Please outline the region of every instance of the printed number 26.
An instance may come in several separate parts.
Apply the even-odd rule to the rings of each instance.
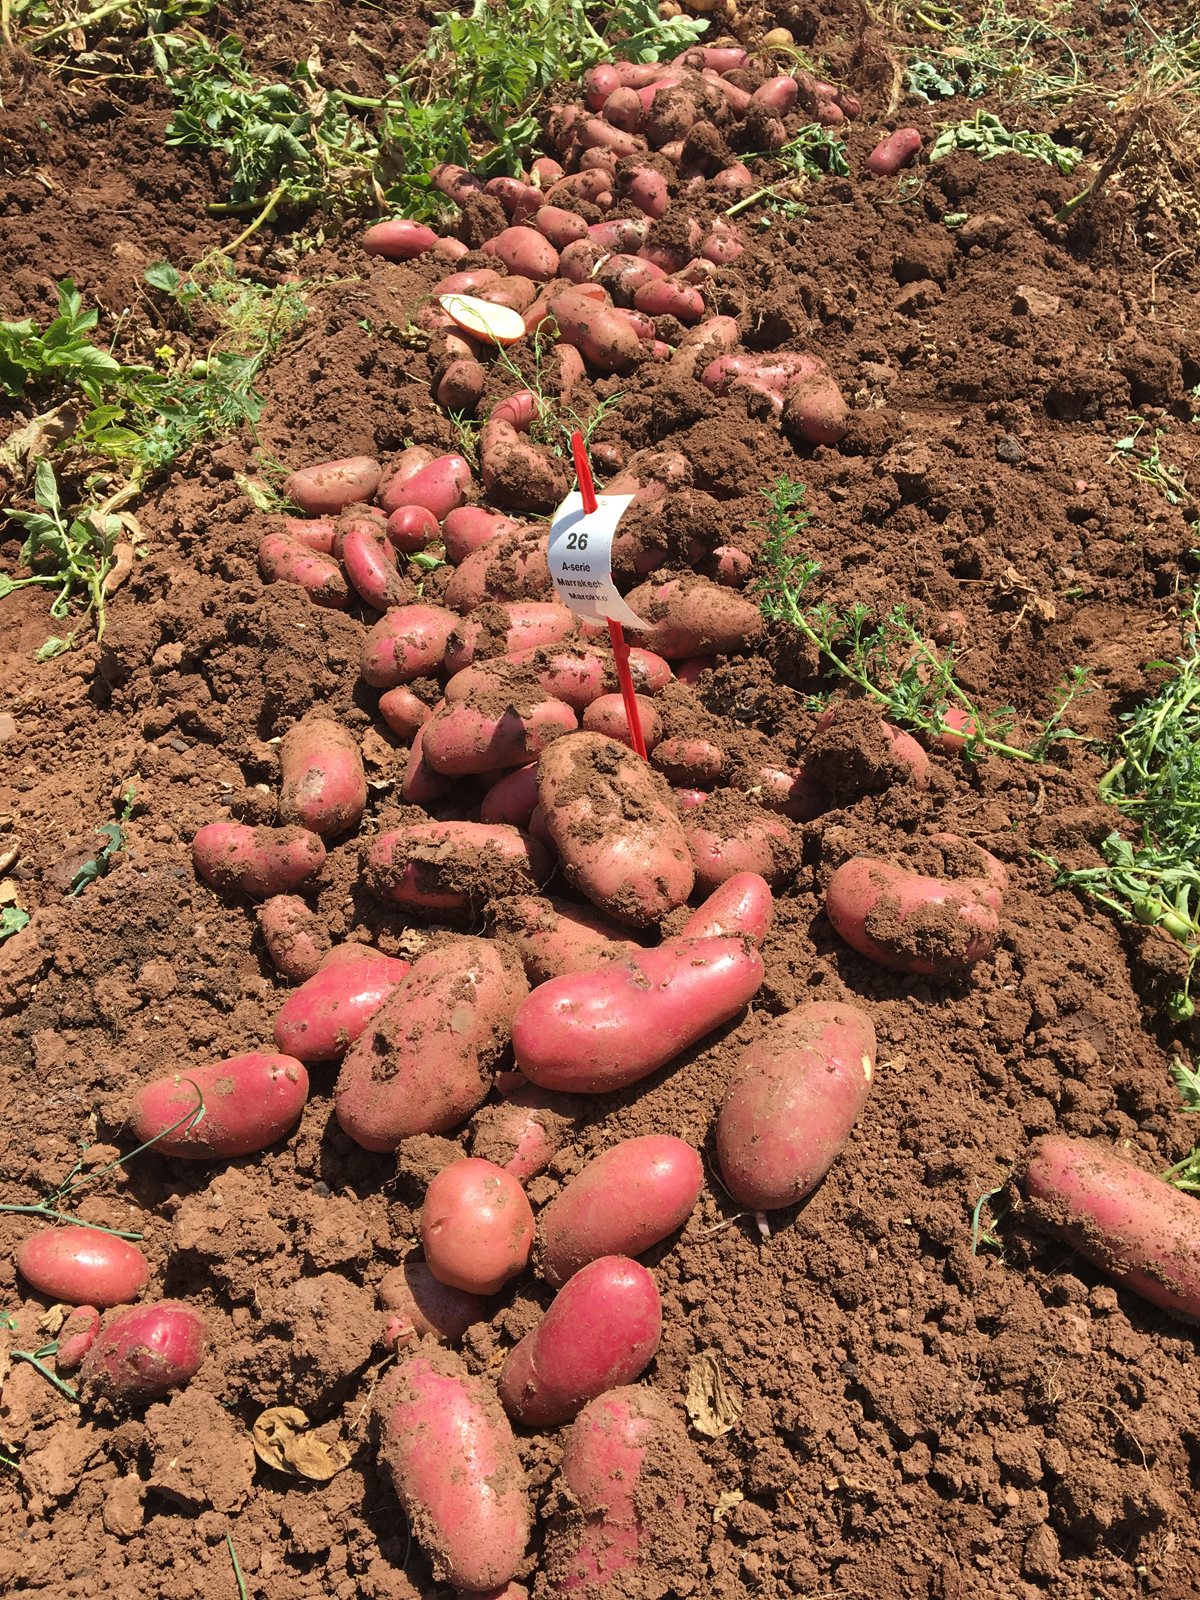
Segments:
[[[586,550],[588,543],[588,534],[585,532],[581,533],[573,533],[569,534],[566,546],[567,550]]]

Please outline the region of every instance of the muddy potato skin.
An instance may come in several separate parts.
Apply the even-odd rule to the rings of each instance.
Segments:
[[[197,1160],[226,1159],[262,1150],[285,1134],[298,1120],[307,1099],[309,1080],[302,1062],[287,1055],[247,1053],[195,1069],[190,1069],[148,1084],[134,1096],[129,1113],[130,1128],[140,1144],[156,1138],[162,1154]],[[197,1087],[203,1095],[204,1110],[199,1119],[164,1138],[158,1137],[199,1104]]]
[[[384,956],[381,952],[362,945],[339,945],[329,952],[316,973],[287,998],[275,1022],[273,1037],[278,1051],[307,1063],[340,1059],[409,971],[411,963]]]
[[[284,483],[283,492],[309,516],[335,514],[351,503],[370,501],[380,483],[381,469],[378,461],[365,455],[334,460],[293,473]]]
[[[209,1344],[209,1328],[200,1313],[183,1301],[160,1301],[119,1311],[97,1336],[80,1365],[79,1393],[90,1399],[100,1397],[134,1407],[162,1399],[173,1389],[184,1387],[200,1368]]]
[[[413,1529],[413,1536],[430,1558],[436,1580],[472,1592],[497,1588],[510,1581],[524,1555],[532,1523],[525,1482],[511,1427],[495,1397],[493,1386],[469,1375],[460,1359],[448,1351],[426,1347],[403,1363],[382,1384],[374,1406],[382,1430],[379,1457]]]
[[[286,823],[296,823],[326,839],[356,826],[366,805],[367,789],[361,753],[357,742],[343,725],[326,719],[313,719],[295,725],[284,737],[280,747],[281,790],[280,817]]]
[[[481,868],[485,864],[494,891],[515,894],[536,889],[551,876],[552,861],[543,844],[512,826],[464,822],[415,824],[383,834],[372,843],[367,860],[366,882],[372,893],[385,902],[393,902],[416,911],[464,911],[487,894]],[[421,728],[414,743],[414,751],[425,730]],[[416,798],[405,792],[404,799]]]
[[[496,1294],[507,1280],[522,1271],[528,1261],[534,1238],[534,1223],[531,1207],[517,1176],[490,1161],[473,1157],[451,1163],[430,1180],[420,1218],[421,1239],[429,1269],[439,1282],[472,1295]]]
[[[335,1108],[340,1128],[366,1149],[388,1153],[414,1133],[445,1133],[467,1119],[488,1093],[492,1067],[510,1042],[512,1016],[529,987],[514,951],[496,942],[475,938],[451,941],[421,956],[387,1002],[380,1008],[344,1059],[335,1089]]]
[[[18,1271],[37,1292],[69,1305],[92,1304],[101,1309],[134,1301],[149,1281],[149,1265],[144,1255],[130,1242],[88,1226],[43,1229],[21,1243],[13,1256]]]
[[[579,733],[558,739],[540,756],[537,787],[549,830],[569,882],[615,920],[637,928],[657,921],[686,900],[694,884],[694,871],[675,803],[664,780],[627,748],[599,734]]]
[[[704,938],[730,936],[747,937],[760,949],[773,924],[774,901],[770,886],[762,876],[752,872],[739,872],[729,878],[710,894],[684,925],[679,936],[685,938]]]
[[[290,892],[322,869],[326,852],[321,838],[309,830],[295,826],[283,828],[253,827],[231,822],[219,822],[202,827],[194,836],[192,848],[193,860],[197,873],[218,890],[238,890],[261,900]]]
[[[797,1203],[816,1186],[838,1156],[870,1093],[876,1060],[875,1029],[863,1010],[841,1002],[818,1002],[799,1007],[770,1024],[741,1057],[720,1107],[717,1125],[717,1149],[724,1183],[737,1201],[756,1210],[776,1209]]]

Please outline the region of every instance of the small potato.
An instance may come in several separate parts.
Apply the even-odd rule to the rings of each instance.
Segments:
[[[490,1070],[507,1048],[513,1012],[529,988],[514,952],[502,945],[476,937],[448,941],[422,954],[343,1059],[335,1090],[335,1109],[341,1130],[366,1149],[389,1153],[414,1134],[441,1134],[463,1122],[485,1097],[490,1086]]]
[[[514,828],[490,826],[467,822],[416,824],[383,833],[374,840],[367,857],[366,881],[371,892],[386,903],[397,903],[415,911],[465,911],[496,895],[530,892],[549,878],[552,864],[543,847]]]
[[[637,336],[629,324],[609,310],[580,294],[578,290],[565,290],[550,301],[550,313],[557,322],[562,340],[579,348],[584,357],[606,373],[622,370],[637,359],[639,352]]]
[[[588,69],[583,78],[586,102],[590,110],[600,111],[609,97],[620,85],[620,79],[616,70],[611,64],[603,63]]]
[[[429,1185],[420,1218],[421,1239],[429,1269],[440,1282],[474,1295],[495,1294],[507,1280],[524,1270],[533,1244],[534,1224],[529,1202],[517,1178],[489,1161],[471,1158],[454,1162],[437,1174]]]
[[[479,179],[460,166],[447,163],[436,165],[430,172],[430,182],[439,190],[460,205],[467,194],[483,192],[485,186]]]
[[[877,145],[867,157],[864,164],[867,170],[880,176],[892,176],[909,163],[922,149],[922,140],[920,132],[914,128],[904,128],[898,130]]]
[[[640,130],[644,117],[644,112],[640,98],[635,91],[627,87],[617,87],[604,103],[602,113],[603,119],[613,126],[634,135]]]
[[[440,1283],[424,1261],[407,1261],[402,1265],[391,1269],[380,1281],[376,1292],[382,1309],[401,1312],[409,1320],[417,1337],[432,1335],[445,1345],[459,1344],[470,1325],[488,1319],[484,1298]]]
[[[774,889],[782,886],[796,870],[800,859],[799,842],[791,823],[783,816],[767,813],[731,789],[717,790],[703,807],[685,816],[683,826],[694,868],[696,887],[709,894],[734,875],[746,872],[761,875]]]
[[[718,583],[726,587],[742,590],[749,579],[753,565],[752,558],[737,547],[722,545],[713,549],[711,574]]]
[[[380,695],[379,712],[389,728],[403,743],[408,744],[422,725],[432,717],[432,706],[412,692],[407,686],[400,685]]]
[[[356,502],[370,502],[380,482],[381,470],[378,460],[363,455],[331,461],[293,473],[284,481],[283,492],[308,516],[318,516],[338,513],[346,506]]]
[[[634,613],[646,619],[647,625],[637,641],[668,660],[703,655],[739,653],[752,646],[766,632],[763,618],[756,605],[727,589],[698,576],[673,578],[662,584],[652,581],[635,588],[626,598]]]
[[[544,236],[557,251],[565,250],[573,242],[587,240],[587,223],[575,213],[555,206],[543,205],[534,214],[532,220],[534,228]]]
[[[391,514],[386,523],[386,537],[393,548],[406,555],[417,553],[424,550],[439,538],[439,528],[437,520],[430,511],[420,506],[404,506]]]
[[[581,733],[557,740],[543,753],[539,765],[539,797],[567,880],[617,921],[639,927],[658,920],[690,895],[694,877],[685,839],[666,782],[620,744],[596,734]]]
[[[799,92],[794,77],[784,75],[768,79],[751,94],[751,103],[762,106],[777,117],[786,117],[794,107]]]
[[[476,295],[488,288],[493,287],[503,281],[501,274],[494,269],[484,268],[460,271],[449,275],[438,282],[430,292],[434,299],[444,294],[465,294]],[[427,460],[434,459],[431,452],[426,451]]]
[[[326,924],[299,897],[287,895],[272,896],[258,909],[257,917],[269,955],[277,971],[296,982],[303,982],[315,975],[330,947],[330,940]]]
[[[476,360],[460,359],[449,364],[442,373],[435,388],[434,399],[438,405],[451,412],[472,416],[482,396],[486,381],[486,374],[483,367]]]
[[[633,739],[622,694],[603,695],[591,702],[583,714],[582,726],[586,731],[598,733],[633,748]],[[661,722],[652,701],[642,696],[635,696],[639,723],[646,751],[653,750],[661,738]]]
[[[462,504],[472,483],[471,466],[460,455],[448,454],[436,458],[410,477],[399,483],[394,478],[380,496],[380,505],[389,515],[402,505],[422,505],[440,521],[454,509]]]
[[[538,282],[548,282],[557,275],[558,255],[552,244],[535,227],[519,226],[508,228],[484,246],[485,251],[503,262],[508,271]]]
[[[73,1370],[79,1366],[94,1342],[100,1326],[100,1311],[93,1306],[77,1306],[70,1314],[57,1335],[57,1350],[55,1354],[55,1370],[58,1375]]]
[[[259,570],[266,582],[287,582],[303,587],[316,605],[331,609],[346,610],[349,597],[349,589],[340,567],[332,558],[285,534],[271,533],[264,537],[259,546],[258,559]]]
[[[474,506],[463,506],[449,513],[442,526],[441,535],[444,543],[447,561],[456,566],[468,556],[501,534],[518,531],[518,524],[506,516]]]
[[[342,724],[316,717],[294,725],[282,739],[279,754],[282,783],[279,808],[281,822],[296,823],[327,839],[357,826],[366,805],[367,792],[360,745]]]
[[[519,1070],[542,1087],[580,1093],[606,1092],[632,1084],[663,1066],[740,1011],[762,984],[762,958],[741,939],[674,940],[589,972],[575,973],[541,984],[520,1004],[513,1021],[514,1054]]]
[[[628,200],[649,217],[656,220],[663,216],[670,200],[666,180],[661,173],[652,168],[641,168],[629,173],[620,186],[621,197]]]
[[[834,807],[832,797],[801,768],[783,769],[766,765],[753,768],[742,768],[733,774],[731,780],[733,787],[752,796],[765,810],[785,816],[794,821],[810,821]]]
[[[489,180],[485,186],[485,192],[499,199],[506,213],[511,217],[521,204],[522,198],[529,196],[529,186],[518,179],[510,176],[501,176]]]
[[[324,959],[318,972],[287,998],[275,1022],[273,1036],[276,1047],[281,1053],[307,1063],[340,1059],[407,974],[411,963],[387,957],[373,948],[358,943],[335,946]]]
[[[387,689],[434,673],[442,663],[448,639],[459,620],[457,613],[449,609],[418,602],[391,610],[369,631],[361,652],[360,671],[367,684],[378,689]]]
[[[137,1406],[164,1399],[172,1389],[184,1387],[200,1368],[209,1344],[209,1329],[203,1317],[191,1306],[179,1301],[161,1301],[120,1311],[103,1327],[84,1359],[80,1369],[79,1390],[88,1400],[103,1398],[116,1405]]]
[[[578,1124],[582,1101],[527,1085],[507,1093],[499,1105],[485,1105],[476,1112],[470,1123],[472,1156],[492,1162],[524,1183],[548,1166],[554,1155]]]
[[[785,427],[812,445],[831,445],[843,438],[847,431],[848,408],[836,383],[828,374],[799,379],[788,387],[784,393],[783,418]]]
[[[550,897],[517,896],[494,901],[488,910],[495,935],[513,942],[530,983],[536,985],[568,973],[589,971],[605,963],[636,955],[641,947],[628,937],[627,930],[604,918],[589,907]]]
[[[533,760],[556,739],[574,731],[578,725],[574,712],[560,701],[517,692],[503,705],[491,693],[474,694],[435,713],[422,730],[424,759],[435,772],[447,776],[494,772]]]
[[[539,1215],[540,1273],[557,1290],[590,1262],[604,1256],[637,1256],[681,1228],[694,1208],[704,1184],[704,1170],[698,1151],[682,1140],[665,1134],[623,1140],[589,1163]]]
[[[691,916],[680,931],[679,937],[701,939],[727,937],[749,938],[757,948],[761,947],[772,926],[774,903],[770,887],[761,874],[742,872],[730,877],[716,889]]]
[[[652,1275],[637,1263],[620,1256],[605,1256],[580,1269],[561,1290],[539,1324],[509,1352],[498,1378],[499,1397],[509,1415],[527,1427],[546,1427],[572,1419],[591,1398],[636,1379],[655,1356],[662,1333],[662,1306]]]
[[[407,261],[427,252],[438,242],[438,235],[425,225],[401,219],[388,219],[367,229],[360,240],[361,247],[366,253],[380,255],[395,261]]]
[[[227,1159],[260,1151],[282,1137],[297,1121],[307,1100],[309,1079],[300,1060],[284,1055],[248,1053],[161,1079],[142,1087],[131,1100],[128,1122],[138,1144],[155,1140],[160,1153],[193,1160]],[[201,1095],[205,1106],[200,1117],[169,1135],[165,1132],[200,1104]]]
[[[533,811],[538,803],[536,767],[535,762],[516,769],[503,777],[489,789],[480,807],[480,821],[486,824],[510,825],[526,831]]]
[[[965,748],[969,740],[976,736],[979,731],[976,720],[971,714],[959,708],[949,708],[942,713],[942,730],[931,739],[932,746],[947,754],[957,754]]]
[[[673,738],[660,743],[653,753],[652,765],[674,785],[700,788],[714,784],[725,767],[724,752],[709,740]]]
[[[616,218],[602,223],[589,225],[588,237],[604,251],[637,252],[644,243],[649,229],[649,221],[641,219]]]
[[[467,246],[459,240],[447,238],[440,238],[432,250],[432,255],[445,262],[456,262],[469,252]]]
[[[13,1254],[17,1271],[37,1293],[70,1305],[90,1303],[100,1308],[134,1302],[149,1281],[149,1265],[144,1255],[131,1243],[94,1227],[71,1226],[43,1229],[22,1242]]]
[[[196,872],[215,888],[227,891],[236,890],[261,899],[291,892],[323,867],[326,851],[318,835],[300,827],[256,828],[229,822],[210,824],[200,829],[193,839],[192,852]]]
[[[869,1096],[876,1060],[875,1030],[867,1013],[842,1001],[805,1004],[769,1023],[740,1058],[722,1102],[717,1121],[717,1148],[724,1184],[737,1203],[762,1212],[796,1204],[815,1188],[838,1157]]]

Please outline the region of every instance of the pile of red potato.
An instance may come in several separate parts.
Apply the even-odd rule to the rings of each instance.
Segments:
[[[670,1135],[625,1139],[592,1161],[535,1217],[524,1188],[580,1123],[581,1099],[634,1086],[740,1014],[759,990],[774,898],[798,863],[796,826],[833,806],[817,771],[744,765],[707,738],[663,737],[655,696],[761,639],[762,615],[740,592],[752,563],[736,548],[673,550],[655,539],[654,508],[678,491],[679,458],[648,451],[608,485],[645,513],[616,539],[615,567],[636,582],[626,600],[647,622],[630,654],[648,762],[635,755],[610,648],[553,596],[543,532],[483,506],[468,462],[413,446],[386,466],[362,457],[296,472],[287,491],[305,516],[285,518],[261,543],[263,577],[302,586],[317,606],[347,607],[354,593],[381,615],[366,639],[359,669],[387,724],[409,748],[400,821],[364,841],[364,883],[377,900],[414,920],[478,932],[437,933],[411,964],[358,943],[335,946],[302,895],[324,865],[327,842],[357,831],[369,797],[359,745],[346,728],[314,715],[282,739],[278,829],[214,821],[194,836],[195,870],[218,891],[252,896],[276,968],[296,984],[275,1021],[276,1055],[245,1054],[144,1086],[131,1107],[129,1134],[181,1159],[219,1162],[263,1150],[297,1124],[315,1064],[338,1063],[334,1108],[342,1131],[369,1151],[392,1152],[411,1136],[469,1128],[470,1150],[429,1182],[420,1221],[424,1260],[395,1268],[379,1288],[398,1365],[376,1394],[381,1458],[437,1576],[465,1593],[517,1599],[531,1515],[512,1428],[570,1425],[561,1471],[579,1514],[549,1535],[544,1568],[553,1593],[609,1581],[650,1561],[657,1541],[697,1540],[700,1507],[656,1491],[655,1460],[691,1461],[694,1452],[670,1405],[637,1382],[658,1349],[663,1312],[652,1274],[635,1259],[685,1224],[705,1183],[699,1152]],[[449,278],[437,290],[516,310],[530,334],[554,318],[565,388],[589,363],[604,373],[641,358],[685,361],[718,391],[742,382],[770,395],[804,439],[836,438],[842,398],[813,358],[737,356],[733,321],[702,317],[705,270],[742,248],[734,229],[713,227],[684,252],[649,246],[636,219],[588,225],[571,206],[629,198],[652,219],[665,209],[664,159],[688,181],[735,192],[749,180],[727,147],[778,149],[796,105],[832,127],[857,104],[800,74],[746,87],[743,51],[691,50],[669,69],[616,65],[591,72],[584,104],[559,108],[550,120],[562,161],[535,161],[529,182],[492,182],[514,223],[491,242],[497,271]],[[757,1217],[802,1201],[837,1160],[872,1087],[876,1039],[870,1017],[849,1003],[811,1003],[766,1024],[735,1067],[718,1114],[714,1140],[724,1188]],[[64,1227],[27,1238],[16,1263],[32,1288],[76,1309],[58,1337],[57,1370],[78,1369],[81,1397],[140,1406],[187,1382],[204,1358],[208,1330],[196,1310],[176,1301],[129,1307],[149,1279],[137,1246],[96,1228]],[[1194,1202],[1099,1145],[1046,1138],[1016,1172],[1030,1215],[1157,1306],[1200,1316],[1200,1239]],[[987,851],[951,835],[932,836],[919,863],[856,856],[834,871],[825,900],[831,926],[862,957],[907,972],[960,983],[995,946],[1008,875]],[[526,441],[537,399],[521,390],[493,409],[481,439],[482,492],[494,507],[546,508],[570,489],[561,460]],[[469,1376],[452,1348],[506,1283],[532,1266],[557,1294],[541,1321],[509,1354],[495,1382]],[[402,220],[371,229],[367,246],[401,258],[429,249],[453,259],[452,243]],[[400,559],[437,543],[454,569],[436,604],[422,599]],[[930,756],[911,736],[879,723],[901,780],[927,786]],[[455,332],[461,344],[438,384],[441,403],[476,391],[477,344]],[[427,813],[462,785],[480,821],[437,821]],[[693,327],[673,353],[661,348],[648,318],[668,313]],[[905,129],[875,159],[887,171],[914,152]],[[456,198],[479,186],[456,169],[438,180]],[[962,721],[936,741],[944,755],[962,746]],[[840,707],[819,722],[814,744],[847,710]]]

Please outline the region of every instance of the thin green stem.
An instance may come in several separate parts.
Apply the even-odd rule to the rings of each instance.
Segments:
[[[277,187],[268,199],[264,208],[251,224],[229,245],[222,247],[220,254],[230,256],[236,253],[237,249],[271,218],[278,203],[288,191],[289,186],[285,181]]]
[[[239,1595],[239,1600],[248,1600],[247,1589],[242,1571],[233,1543],[231,1533],[226,1533],[226,1540],[232,1564]]]
[[[26,1351],[14,1349],[9,1352],[11,1357],[21,1359],[32,1365],[35,1369],[67,1398],[73,1402],[78,1402],[79,1398],[78,1392],[65,1383],[52,1372],[32,1353]]]

